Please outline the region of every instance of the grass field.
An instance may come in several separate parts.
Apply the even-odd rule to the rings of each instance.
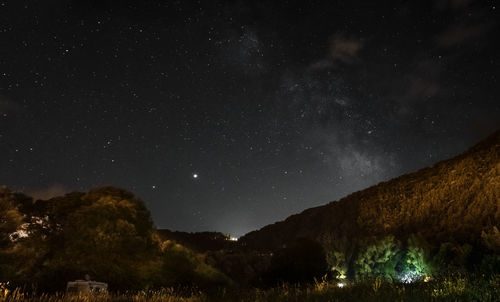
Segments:
[[[224,290],[214,295],[208,295],[196,291],[182,296],[169,289],[158,291],[127,293],[121,294],[117,293],[99,296],[80,296],[60,294],[45,294],[34,296],[24,294],[17,290],[10,291],[3,287],[0,293],[0,302],[16,302],[20,301],[37,302],[87,302],[94,301],[98,302],[139,301],[195,302],[228,301],[243,302],[290,302],[315,301],[319,302],[334,301],[498,301],[500,294],[500,275],[490,276],[491,277],[480,276],[472,278],[459,276],[409,284],[383,282],[379,279],[353,284],[345,284],[342,288],[333,282],[318,282],[314,285],[304,287],[284,285],[265,290],[251,289],[238,291]]]

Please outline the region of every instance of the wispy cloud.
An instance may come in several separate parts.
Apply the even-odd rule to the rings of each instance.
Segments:
[[[392,96],[399,104],[416,104],[427,100],[441,93],[443,89],[440,82],[441,67],[429,60],[424,60],[419,62],[418,62],[412,71],[408,73],[400,80],[402,85],[400,85],[401,89],[393,89],[394,93]]]
[[[352,64],[360,61],[359,52],[364,47],[362,40],[352,37],[347,37],[342,34],[335,34],[328,42],[328,52],[324,58],[320,59],[309,64],[307,71],[315,72],[324,70],[329,69],[334,69],[340,65],[338,64]]]
[[[347,38],[342,35],[338,34],[331,39],[330,44],[330,56],[334,59],[346,63],[350,63],[358,59],[358,52],[362,49],[363,45],[361,41],[357,39],[353,38]]]
[[[474,0],[437,0],[434,5],[437,10],[444,10],[449,8],[454,9],[461,9],[468,6]]]
[[[54,197],[61,196],[71,191],[68,188],[63,185],[58,183],[55,183],[47,187],[26,193],[31,196],[36,200],[39,199],[43,200],[47,200]]]
[[[485,23],[469,25],[461,23],[453,26],[447,29],[436,36],[436,41],[439,47],[450,47],[472,41],[475,39],[480,37],[486,33],[491,27],[489,24],[483,24]]]

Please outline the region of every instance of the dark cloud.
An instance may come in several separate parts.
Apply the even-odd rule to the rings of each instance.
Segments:
[[[441,47],[450,47],[469,42],[481,37],[483,35],[492,27],[490,24],[476,24],[470,25],[461,23],[463,24],[458,24],[451,27],[446,30],[438,35],[437,34],[436,40],[437,44]]]
[[[328,52],[326,57],[309,64],[308,69],[309,71],[314,72],[325,70],[330,70],[338,68],[341,64],[351,64],[360,62],[360,58],[359,53],[363,47],[363,42],[360,40],[352,37],[348,38],[342,34],[336,34],[328,40]]]
[[[440,83],[441,67],[433,61],[425,60],[424,61],[418,62],[414,68],[398,80],[398,85],[392,88],[393,93],[390,97],[395,99],[398,102],[402,104],[415,104],[427,101],[428,100],[443,92],[443,88]]]
[[[361,41],[357,39],[353,38],[347,38],[341,34],[337,34],[331,39],[330,44],[330,56],[334,59],[346,63],[350,63],[358,59],[358,52],[362,49],[363,45]]]
[[[310,64],[308,68],[311,71],[319,71],[327,69],[331,69],[335,67],[336,66],[333,60],[329,59],[322,59],[324,60],[317,61]]]
[[[462,9],[466,7],[474,1],[475,0],[438,0],[436,1],[435,2],[435,8],[438,10],[442,10],[449,9],[449,8],[457,10],[458,9]]]

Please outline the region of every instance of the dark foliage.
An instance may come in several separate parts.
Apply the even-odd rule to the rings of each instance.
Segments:
[[[47,200],[34,201],[25,195],[14,193],[3,187],[0,192],[0,239],[5,243],[0,250],[1,281],[9,281],[24,288],[55,291],[64,289],[67,281],[81,279],[87,274],[93,279],[107,282],[112,290],[135,290],[146,288],[177,286],[204,286],[218,284],[229,284],[227,277],[205,264],[203,259],[193,252],[177,244],[162,244],[156,233],[150,214],[143,201],[128,191],[109,186],[93,189],[86,193],[75,192]]]
[[[320,278],[327,273],[327,264],[323,247],[318,243],[312,240],[304,238],[299,238],[289,244],[275,251],[272,257],[270,268],[264,275],[264,282],[268,285],[274,285],[278,282],[295,283],[300,283],[304,284],[313,282],[315,278]]]
[[[233,241],[229,240],[229,236],[218,232],[202,232],[192,233],[176,231],[172,231],[165,229],[158,229],[157,232],[162,241],[168,240],[172,240],[179,243],[188,248],[192,250],[197,252],[202,253],[209,251],[226,250],[237,248],[237,243]]]

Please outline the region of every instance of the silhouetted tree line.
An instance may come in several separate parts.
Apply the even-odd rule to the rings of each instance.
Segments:
[[[392,235],[353,236],[348,240],[326,240],[322,242],[308,238],[298,238],[267,250],[252,249],[244,245],[225,245],[226,236],[219,233],[190,234],[187,238],[205,238],[202,246],[208,249],[202,254],[187,248],[171,239],[161,239],[154,227],[150,214],[142,201],[126,190],[110,187],[97,188],[86,193],[75,192],[47,200],[34,200],[28,196],[1,187],[0,195],[0,281],[8,281],[29,290],[48,291],[63,290],[67,281],[81,278],[88,273],[93,279],[109,282],[111,289],[122,290],[168,287],[189,288],[194,286],[207,289],[233,285],[231,278],[241,284],[262,287],[273,286],[282,282],[295,283],[308,283],[323,277],[340,280],[347,279],[356,280],[379,277],[392,281],[412,281],[447,273],[478,270],[484,273],[500,273],[500,233],[496,226],[482,231],[477,242],[459,242],[453,239],[443,242],[431,242],[421,233]],[[186,238],[183,232],[180,239]]]
[[[237,242],[231,241],[229,235],[218,232],[198,232],[192,233],[177,231],[171,231],[167,229],[158,229],[157,232],[161,240],[172,240],[179,243],[188,248],[196,252],[200,253],[204,253],[208,251],[228,250],[235,249],[239,248]]]

